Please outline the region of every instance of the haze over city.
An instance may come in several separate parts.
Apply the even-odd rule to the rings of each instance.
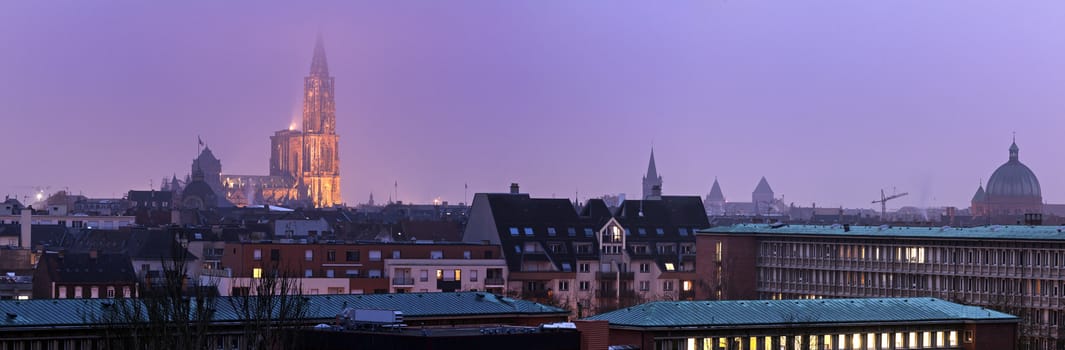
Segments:
[[[1060,160],[1065,92],[1065,3],[1057,1],[1004,2],[982,1],[773,1],[610,2],[386,2],[374,3],[318,2],[299,7],[246,1],[183,4],[10,2],[0,3],[0,112],[10,151],[0,193],[20,197],[42,186],[102,197],[120,197],[130,189],[158,188],[162,176],[185,177],[201,137],[231,174],[262,174],[267,170],[269,135],[300,120],[302,92],[316,33],[323,34],[331,75],[336,78],[336,113],[344,203],[364,202],[372,191],[380,202],[397,190],[400,200],[426,203],[437,198],[455,203],[478,192],[504,192],[512,181],[536,197],[586,198],[622,192],[637,198],[652,144],[666,194],[705,195],[717,177],[727,198],[745,199],[763,175],[784,200],[801,205],[869,207],[882,189],[911,193],[890,206],[966,206],[980,182],[1005,161],[1014,131],[1022,160],[1040,177],[1044,202],[1065,203],[1065,166]]]

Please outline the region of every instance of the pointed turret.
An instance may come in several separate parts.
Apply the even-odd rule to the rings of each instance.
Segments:
[[[652,148],[646,175],[643,178],[643,194],[642,199],[657,199],[661,197],[662,192],[662,177],[658,175],[655,162],[653,148]]]
[[[722,203],[726,201],[717,179],[715,178],[711,189],[709,193],[706,197],[707,201],[716,202],[722,202]]]
[[[974,203],[982,203],[986,198],[986,194],[982,184],[981,184],[976,192],[973,197],[971,202]]]
[[[324,41],[321,32],[317,34],[310,72],[312,76],[325,77],[329,77],[328,66],[324,46]]]
[[[754,190],[754,194],[765,193],[771,194],[774,192],[773,191],[769,185],[765,177],[763,176],[760,180],[755,189]]]
[[[775,195],[764,176],[763,176],[752,193],[752,203],[754,204],[757,213],[764,213],[775,200]]]

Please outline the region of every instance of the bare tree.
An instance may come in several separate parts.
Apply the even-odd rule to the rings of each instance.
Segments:
[[[198,280],[190,279],[186,272],[189,262],[193,261],[191,254],[181,244],[174,244],[172,255],[162,260],[162,278],[148,281],[141,286],[138,298],[121,298],[104,304],[104,310],[95,318],[105,331],[104,346],[109,349],[132,350],[187,350],[213,348],[212,343],[219,341],[215,315],[219,307],[230,308],[239,318],[239,349],[267,350],[293,348],[298,332],[292,331],[306,325],[309,301],[302,296],[299,281],[285,273],[271,273],[250,280],[248,287],[256,293],[219,298],[215,286],[200,286]]]
[[[227,301],[243,320],[241,329],[243,341],[242,349],[262,350],[291,348],[296,345],[298,332],[290,331],[306,324],[309,302],[301,293],[302,286],[298,278],[289,275],[288,269],[278,269],[276,264],[272,272],[249,281],[248,290],[255,293],[229,297]]]
[[[126,296],[105,304],[99,316],[105,329],[106,338],[104,343],[108,349],[155,350],[202,349],[208,345],[208,333],[215,310],[216,293],[190,283],[186,273],[188,264],[193,258],[185,248],[178,244],[173,244],[169,257],[161,258],[162,269],[160,278],[148,280],[141,284],[138,293],[139,297]]]

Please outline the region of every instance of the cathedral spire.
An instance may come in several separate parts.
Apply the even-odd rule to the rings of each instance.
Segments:
[[[329,76],[328,67],[324,46],[324,41],[321,33],[318,33],[316,39],[315,47],[313,53],[311,68],[310,72],[312,76],[327,77]]]
[[[647,179],[656,179],[658,178],[655,161],[653,148],[652,147],[646,176]]]

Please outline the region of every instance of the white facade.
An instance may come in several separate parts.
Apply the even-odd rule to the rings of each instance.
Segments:
[[[501,290],[505,287],[507,272],[506,262],[502,259],[385,259],[385,271],[389,274],[390,282],[390,292],[395,293],[399,291],[408,292],[438,292],[443,291],[438,282],[452,283],[449,285],[459,287],[454,291],[483,291],[493,289]]]

